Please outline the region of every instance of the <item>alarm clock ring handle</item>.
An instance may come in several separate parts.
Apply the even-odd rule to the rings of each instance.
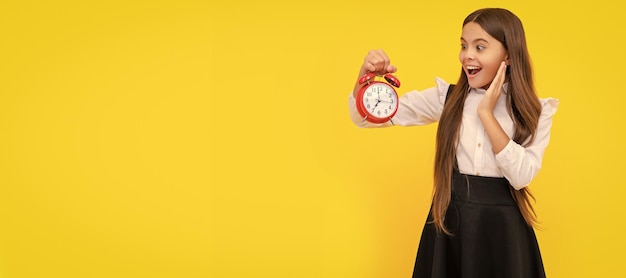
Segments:
[[[392,85],[397,88],[399,88],[401,84],[398,78],[390,74],[385,74],[384,77],[385,80]]]
[[[377,76],[373,73],[368,73],[359,78],[358,83],[359,85],[363,85],[365,83],[369,83],[369,81],[371,81]]]

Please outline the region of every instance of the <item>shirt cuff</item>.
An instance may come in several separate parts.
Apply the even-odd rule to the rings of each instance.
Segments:
[[[505,148],[495,155],[495,159],[498,166],[502,171],[504,175],[509,181],[511,185],[515,190],[519,190],[527,186],[529,184],[527,182],[520,180],[523,176],[523,173],[518,173],[520,165],[516,165],[519,163],[521,157],[523,157],[525,151],[524,147],[511,140],[510,139]]]
[[[495,156],[496,161],[500,164],[506,163],[510,161],[514,158],[515,152],[515,147],[516,143],[512,140],[509,140],[509,141],[505,147],[497,154]]]

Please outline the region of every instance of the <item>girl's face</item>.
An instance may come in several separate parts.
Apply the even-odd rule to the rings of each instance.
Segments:
[[[473,88],[482,88],[487,89],[493,80],[502,61],[508,65],[508,56],[504,47],[501,43],[490,35],[478,24],[474,22],[469,22],[462,28],[461,45],[461,49],[459,59],[463,67],[465,73],[468,78],[469,85]]]

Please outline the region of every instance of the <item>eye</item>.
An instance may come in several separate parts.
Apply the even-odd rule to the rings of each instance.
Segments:
[[[486,48],[484,47],[485,46],[479,45],[476,47],[478,51],[484,50]]]
[[[461,46],[461,49],[465,49],[468,47],[464,44],[459,45]]]

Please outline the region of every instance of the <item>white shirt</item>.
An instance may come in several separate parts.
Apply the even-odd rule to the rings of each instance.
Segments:
[[[493,153],[491,144],[477,113],[477,108],[486,90],[471,88],[464,105],[460,135],[460,141],[457,147],[457,158],[459,171],[465,174],[490,177],[505,177],[516,190],[526,187],[538,173],[541,167],[544,152],[549,142],[552,118],[558,107],[558,99],[550,98],[541,98],[542,111],[539,120],[535,139],[532,144],[525,147],[510,140],[503,150],[497,154]],[[449,84],[436,77],[437,86],[421,91],[411,91],[401,96],[399,100],[399,107],[391,122],[380,124],[373,124],[366,121],[361,117],[356,108],[356,101],[351,93],[349,97],[349,106],[352,121],[359,127],[386,127],[394,125],[405,126],[418,126],[437,122],[440,118],[445,101]],[[513,122],[506,109],[506,83],[494,109],[494,115],[508,136],[512,138],[514,134]]]

